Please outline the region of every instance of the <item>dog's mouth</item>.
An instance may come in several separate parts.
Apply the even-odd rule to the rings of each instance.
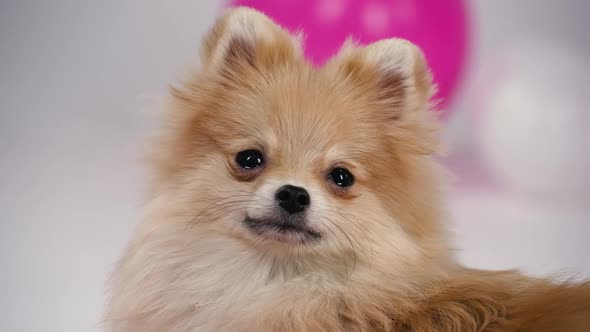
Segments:
[[[314,241],[318,241],[321,237],[320,233],[300,223],[285,219],[261,219],[246,217],[244,220],[244,224],[255,234],[265,239],[272,240],[278,242],[292,244],[302,244]]]

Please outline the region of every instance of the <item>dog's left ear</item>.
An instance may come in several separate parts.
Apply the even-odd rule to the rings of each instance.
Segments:
[[[216,22],[213,27],[204,38],[201,49],[201,57],[203,69],[214,73],[227,70],[235,72],[240,70],[255,69],[259,70],[271,67],[275,64],[295,59],[302,59],[302,55],[299,36],[291,34],[262,13],[246,7],[240,7],[227,10]]]
[[[293,35],[262,13],[253,9],[245,7],[237,7],[226,10],[215,22],[212,28],[205,34],[201,44],[200,52],[201,64],[196,78],[191,75],[180,82],[179,86],[171,86],[170,91],[176,100],[188,105],[189,109],[193,109],[194,100],[198,99],[200,86],[198,79],[204,78],[224,87],[236,85],[241,86],[248,85],[252,73],[264,73],[287,63],[298,61],[303,61],[301,46],[301,36],[297,34]]]
[[[438,126],[431,110],[433,106],[431,99],[436,90],[432,77],[423,54],[419,48],[407,40],[394,38],[379,41],[364,47],[359,47],[351,41],[347,41],[338,55],[328,63],[327,68],[354,84],[365,98],[369,97],[372,105],[370,117],[385,124],[389,134],[400,140],[405,139],[405,144],[399,144],[414,152],[428,154],[433,153],[436,149],[436,134]]]

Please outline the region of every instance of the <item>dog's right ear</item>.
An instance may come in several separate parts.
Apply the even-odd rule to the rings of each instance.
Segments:
[[[303,59],[300,44],[300,38],[291,35],[266,16],[255,10],[243,7],[239,7],[229,10],[217,20],[213,27],[205,37],[201,50],[202,70],[212,72],[217,72],[226,70],[235,71],[249,68],[259,69],[298,58]]]

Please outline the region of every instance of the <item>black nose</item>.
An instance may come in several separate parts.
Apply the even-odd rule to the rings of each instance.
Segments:
[[[285,185],[277,190],[275,197],[279,205],[286,211],[290,214],[292,214],[300,212],[310,205],[310,197],[307,191],[303,188],[291,185]]]

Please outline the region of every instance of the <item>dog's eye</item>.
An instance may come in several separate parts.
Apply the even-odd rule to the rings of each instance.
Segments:
[[[328,178],[335,184],[339,186],[344,188],[349,187],[354,183],[354,176],[347,169],[343,168],[335,168],[328,174]]]
[[[236,156],[235,160],[238,165],[242,168],[248,170],[256,168],[264,165],[264,158],[261,152],[253,149],[250,149],[239,152]]]

